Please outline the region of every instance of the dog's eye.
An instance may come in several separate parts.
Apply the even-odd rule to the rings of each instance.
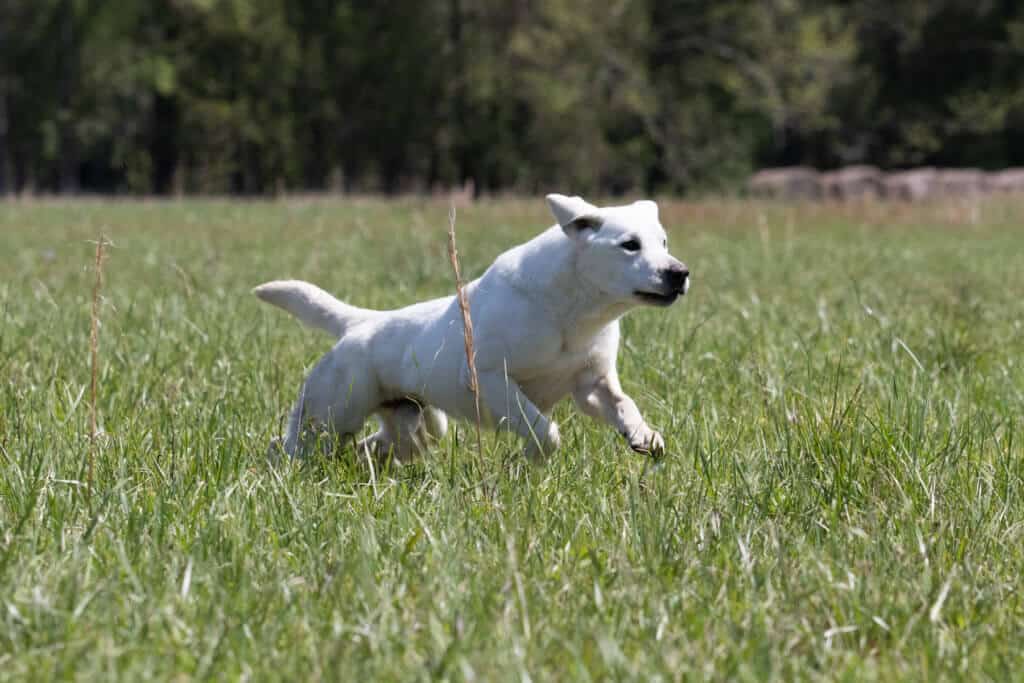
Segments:
[[[663,248],[666,248],[667,250],[667,239],[663,239]]]
[[[641,250],[641,245],[639,241],[635,239],[630,239],[620,244],[621,248],[629,252],[636,252]]]

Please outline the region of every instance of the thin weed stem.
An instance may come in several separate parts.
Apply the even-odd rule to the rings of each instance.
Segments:
[[[104,248],[109,241],[102,234],[96,243],[94,267],[95,277],[92,295],[90,345],[91,367],[90,398],[90,444],[88,455],[86,483],[87,497],[91,505],[93,482],[98,434],[98,409],[97,405],[98,387],[99,341],[99,318],[101,295],[103,283],[103,264],[105,256]]]
[[[469,305],[462,282],[456,245],[455,225],[456,221],[456,210],[453,203],[449,211],[448,252],[450,261],[455,275],[457,298],[462,315],[464,326],[464,338],[465,350],[470,376],[470,389],[474,397],[478,454],[483,454],[482,434],[478,378],[475,362],[475,355],[472,323]]]

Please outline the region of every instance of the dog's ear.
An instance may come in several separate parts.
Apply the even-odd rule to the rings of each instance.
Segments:
[[[637,200],[633,205],[642,211],[653,217],[656,222],[659,220],[657,204],[653,201],[649,200]]]
[[[590,204],[578,196],[570,197],[558,194],[548,194],[546,198],[550,209],[559,224],[569,237],[574,237],[584,230],[598,230],[603,222],[598,207]]]

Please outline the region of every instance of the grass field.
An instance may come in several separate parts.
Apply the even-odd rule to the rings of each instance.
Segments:
[[[672,249],[694,272],[692,293],[669,310],[640,310],[625,318],[619,373],[650,423],[665,433],[669,455],[658,465],[628,450],[616,434],[560,404],[563,450],[542,469],[523,463],[514,442],[491,436],[478,454],[472,429],[460,427],[421,463],[379,471],[348,461],[269,467],[262,460],[308,368],[331,343],[250,295],[252,285],[283,276],[312,280],[355,304],[384,309],[453,290],[445,252],[446,208],[442,203],[360,202],[0,203],[0,678],[10,679],[552,680],[681,679],[1009,680],[1024,672],[1021,569],[1024,561],[1024,203],[996,202],[975,206],[778,206],[729,202],[662,205]],[[550,224],[540,200],[482,203],[460,211],[458,229],[464,272],[475,277],[500,251]],[[93,243],[101,232],[111,239],[101,311],[98,411],[103,433],[94,445],[89,436],[90,331]]]

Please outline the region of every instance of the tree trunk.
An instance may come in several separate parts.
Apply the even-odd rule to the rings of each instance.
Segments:
[[[175,88],[167,89],[154,88],[154,95],[149,140],[149,151],[152,162],[151,191],[160,195],[179,194],[182,188],[183,179],[181,169],[181,132],[182,112],[178,93]],[[179,41],[181,28],[177,11],[168,12],[156,10],[154,21],[161,26],[156,51],[172,54]]]
[[[75,28],[75,13],[71,0],[66,0],[63,4],[61,15],[61,52],[62,56],[60,70],[60,108],[58,122],[60,131],[59,192],[76,194],[80,189],[79,174],[79,146],[74,127],[74,98],[78,83],[79,53]]]
[[[9,155],[8,136],[7,97],[4,80],[0,80],[0,197],[8,194],[11,190]]]
[[[154,100],[150,152],[153,165],[152,191],[163,196],[174,191],[175,175],[179,165],[178,148],[179,110],[176,100],[172,97],[157,95]]]
[[[461,0],[450,0],[449,9],[449,36],[452,46],[452,66],[451,119],[449,124],[451,129],[450,142],[453,148],[456,172],[455,185],[461,185],[469,172],[466,145],[461,142],[466,134],[465,60],[463,34],[463,17]]]

